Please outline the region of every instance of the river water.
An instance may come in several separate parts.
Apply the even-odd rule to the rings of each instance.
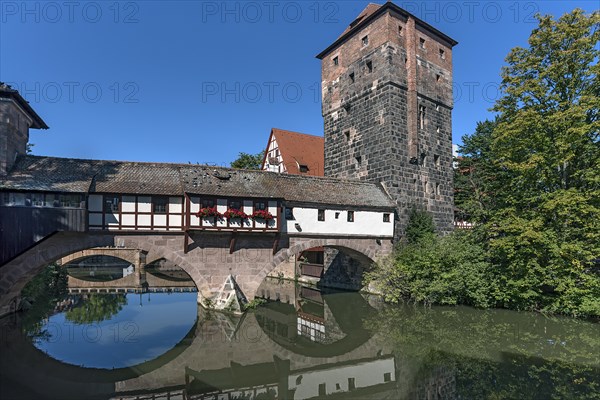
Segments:
[[[107,286],[100,272],[83,285],[82,274],[92,274],[85,269],[62,290],[47,282],[29,290],[42,292],[27,311],[1,319],[0,399],[294,399],[600,399],[600,324],[573,319],[502,310],[478,310],[466,307],[434,307],[386,305],[377,298],[356,293],[324,291],[286,281],[266,280],[259,292],[266,302],[241,316],[204,310],[196,305],[196,292],[179,276],[172,275],[173,286],[147,287],[137,290]],[[50,274],[44,278],[56,282],[56,277]]]

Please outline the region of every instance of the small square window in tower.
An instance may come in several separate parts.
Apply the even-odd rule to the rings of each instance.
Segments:
[[[445,59],[445,53],[444,49],[440,48],[439,51],[439,56],[441,59]]]
[[[440,165],[440,156],[436,154],[434,156],[434,163],[436,167],[439,167]]]
[[[402,35],[403,31],[403,28],[400,24],[398,27],[398,34],[401,35]]]
[[[424,38],[420,38],[419,41],[419,45],[421,49],[425,49],[425,40]]]
[[[367,73],[372,73],[373,71],[373,66],[372,61],[367,61],[366,63]]]
[[[362,163],[362,157],[360,156],[356,156],[355,159],[355,166],[357,169],[361,167]]]
[[[337,56],[333,58],[333,63],[335,66],[339,65],[339,60]]]
[[[351,83],[354,83],[355,81],[355,75],[354,73],[350,73],[349,76]]]
[[[369,42],[369,40],[368,35],[367,35],[362,38],[362,44],[363,46],[367,46]]]

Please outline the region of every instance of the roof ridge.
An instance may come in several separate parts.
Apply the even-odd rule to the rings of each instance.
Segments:
[[[320,138],[324,139],[324,136],[317,135],[294,131],[289,130],[285,129],[277,128],[273,127],[272,130],[276,130],[278,131],[296,134],[307,136],[315,137],[316,138]]]

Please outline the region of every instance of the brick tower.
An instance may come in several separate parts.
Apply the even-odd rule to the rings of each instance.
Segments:
[[[457,42],[389,1],[385,5],[369,4],[335,42],[317,56],[322,61],[322,113],[324,118],[325,146],[325,176],[382,182],[398,205],[398,219],[396,223],[396,238],[403,235],[410,208],[414,206],[426,209],[433,214],[438,231],[445,233],[453,229],[453,183],[451,113],[453,105],[452,92],[452,48]]]

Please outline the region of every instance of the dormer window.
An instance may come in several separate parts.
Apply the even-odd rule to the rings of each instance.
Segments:
[[[362,38],[362,44],[363,46],[367,46],[369,42],[369,40],[368,35],[367,35]]]
[[[335,66],[339,65],[339,59],[337,56],[333,58],[333,63]]]

